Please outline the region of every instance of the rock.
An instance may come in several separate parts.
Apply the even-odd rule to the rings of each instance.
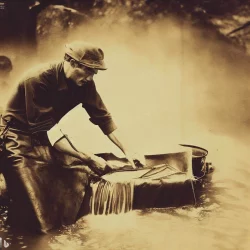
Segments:
[[[54,49],[54,45],[62,42],[66,40],[69,33],[71,31],[83,22],[88,22],[88,16],[79,12],[79,11],[66,7],[62,5],[50,5],[40,12],[37,18],[37,25],[36,29],[37,37],[38,49],[40,49],[41,55],[47,57],[50,53],[50,49],[52,53]],[[41,52],[41,47],[46,49],[46,53]]]

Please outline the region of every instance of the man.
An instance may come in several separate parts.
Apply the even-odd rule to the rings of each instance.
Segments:
[[[131,165],[135,168],[133,158],[127,149],[116,136],[114,132],[116,128],[111,116],[96,89],[93,77],[100,70],[106,70],[103,51],[98,47],[82,42],[75,42],[66,45],[66,49],[64,61],[59,63],[41,67],[31,71],[21,80],[7,106],[3,119],[5,125],[9,124],[10,128],[5,136],[6,158],[2,168],[12,201],[10,212],[12,221],[21,225],[25,225],[40,231],[46,231],[58,225],[73,223],[77,218],[84,195],[85,187],[88,182],[85,173],[78,169],[65,168],[61,160],[63,155],[68,154],[78,159],[96,173],[100,175],[111,167],[105,160],[90,153],[80,151],[72,144],[70,140],[60,129],[57,124],[64,115],[81,102],[90,117],[90,121],[99,126],[109,139],[123,151]],[[17,206],[22,212],[16,211]]]

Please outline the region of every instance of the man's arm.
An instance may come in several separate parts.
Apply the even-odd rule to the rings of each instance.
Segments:
[[[89,119],[93,124],[98,125],[104,134],[107,135],[111,133],[117,128],[112,118],[112,117],[99,94],[96,89],[95,83],[93,81],[92,83],[88,83],[88,85],[86,85],[86,92],[83,97],[82,104],[83,107],[86,111],[90,117],[90,119]]]
[[[59,125],[55,125],[52,129],[47,132],[51,145],[57,150],[64,153],[77,158],[81,160],[88,165],[89,168],[94,172],[99,175],[101,175],[106,172],[112,169],[112,166],[108,165],[110,164],[100,157],[97,156],[92,153],[78,150],[73,144],[66,134],[64,134],[58,126]]]
[[[135,157],[130,151],[127,146],[125,146],[124,142],[123,144],[119,138],[118,140],[117,131],[114,131],[106,136],[117,146],[118,147],[119,147],[126,157],[134,169],[136,168],[134,161],[135,160],[139,161],[141,165],[145,165],[145,161],[144,157]]]
[[[90,153],[82,152],[78,151],[73,145],[73,144],[68,141],[68,137],[67,139],[65,136],[61,138],[53,145],[55,149],[61,152],[65,153],[69,155],[77,158],[85,162],[85,163],[89,163],[91,159],[91,155]]]
[[[118,137],[116,131],[117,128],[113,120],[111,115],[107,109],[100,96],[96,89],[94,82],[93,82],[88,85],[88,94],[83,101],[82,105],[90,116],[90,121],[94,124],[99,126],[102,131],[117,147],[121,149],[121,150],[125,155],[131,164],[134,169],[135,165],[133,160],[138,160],[142,164],[140,165],[145,165],[144,161],[145,163],[144,157],[134,157],[133,155],[128,149],[125,145]]]

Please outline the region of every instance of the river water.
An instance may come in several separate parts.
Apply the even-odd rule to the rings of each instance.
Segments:
[[[204,191],[199,205],[174,208],[152,209],[133,211],[123,214],[113,215],[89,215],[78,220],[76,224],[54,231],[47,235],[28,235],[18,232],[14,232],[9,228],[2,225],[0,235],[10,244],[9,249],[33,249],[40,250],[51,249],[55,250],[64,249],[72,249],[76,250],[80,249],[95,250],[100,249],[107,250],[124,249],[128,250],[133,249],[146,249],[144,250],[162,249],[241,249],[239,250],[249,249],[250,241],[249,224],[250,220],[249,199],[250,183],[249,185],[250,169],[248,168],[250,161],[246,156],[247,147],[236,139],[228,138],[224,136],[213,136],[209,135],[209,140],[214,142],[213,146],[210,145],[210,160],[213,160],[216,169],[212,175],[205,183]]]

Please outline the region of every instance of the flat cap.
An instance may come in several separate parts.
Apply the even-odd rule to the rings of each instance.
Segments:
[[[66,47],[65,53],[80,63],[88,67],[93,68],[100,70],[105,70],[107,69],[105,65],[104,58],[104,54],[102,50],[98,47],[89,43],[84,42],[80,41],[75,41],[73,42],[65,45],[65,49]]]

